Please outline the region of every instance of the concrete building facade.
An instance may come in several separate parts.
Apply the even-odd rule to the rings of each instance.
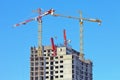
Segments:
[[[44,46],[42,52],[43,50],[43,53],[41,57],[39,57],[37,56],[38,50],[36,47],[31,47],[30,65],[30,80],[92,80],[92,62],[90,60],[80,59],[79,54],[80,53],[75,50],[74,49],[63,46],[57,46],[57,55],[53,57],[52,55],[53,51],[51,46]]]

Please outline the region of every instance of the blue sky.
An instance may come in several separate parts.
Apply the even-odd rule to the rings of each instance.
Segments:
[[[66,15],[76,16],[79,17],[79,11],[81,10],[83,14],[83,17],[90,18],[97,18],[102,20],[102,25],[100,26],[99,27],[97,23],[85,22],[84,23],[84,48],[85,58],[90,59],[92,60],[94,65],[93,68],[93,80],[119,80],[120,72],[120,57],[119,59],[120,53],[120,29],[119,25],[120,21],[120,8],[119,10],[120,4],[119,6],[120,1],[118,0],[66,0],[0,0],[0,76],[1,74],[0,79],[3,80],[29,80],[29,67],[30,47],[33,46],[37,46],[37,22],[34,21],[22,26],[21,26],[17,28],[13,28],[13,24],[23,21],[32,17],[37,16],[37,13],[33,13],[32,10],[34,10],[38,8],[42,8],[43,12],[51,8],[56,9],[55,13]],[[50,45],[50,37],[58,36],[57,37],[55,41],[56,44],[61,43],[63,43],[63,36],[62,32],[65,28],[67,32],[67,38],[71,40],[72,41],[70,44],[73,48],[79,51],[79,22],[76,20],[69,19],[57,17],[59,18],[57,18],[50,16],[45,16],[43,19],[43,45]]]

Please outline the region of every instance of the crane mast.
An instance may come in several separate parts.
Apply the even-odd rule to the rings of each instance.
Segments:
[[[84,48],[84,44],[83,40],[84,42],[83,37],[83,21],[82,16],[82,12],[80,12],[80,17],[79,21],[80,25],[80,58],[83,59],[84,59],[84,52],[83,54],[84,51],[83,46]]]
[[[83,21],[96,22],[100,25],[102,21],[98,19],[87,18],[83,18],[82,16],[82,12],[80,12],[80,17],[68,16],[57,14],[53,14],[53,16],[58,17],[62,17],[71,19],[75,19],[79,21],[80,25],[80,54],[79,55],[80,59],[84,59],[84,44],[83,39],[84,35],[83,37],[83,30],[84,32],[83,27]]]
[[[42,56],[42,20],[41,20],[39,21],[38,22],[38,56]]]

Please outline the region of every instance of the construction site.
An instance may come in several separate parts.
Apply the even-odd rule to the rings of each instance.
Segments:
[[[83,28],[84,21],[89,22],[94,22],[99,24],[100,25],[102,21],[98,19],[89,18],[85,18],[82,16],[82,12],[80,12],[80,17],[69,16],[54,13],[57,12],[53,9],[50,9],[44,12],[39,8],[38,7],[37,11],[39,15],[35,17],[29,19],[14,25],[14,27],[20,26],[28,23],[33,21],[37,21],[38,23],[38,46],[34,47],[31,47],[30,53],[31,51],[30,58],[30,80],[93,80],[93,75],[92,70],[93,72],[92,66],[93,68],[93,62],[89,59],[85,59],[84,55],[83,34],[84,34],[83,31],[84,31]],[[45,46],[42,43],[42,17],[46,17],[45,16],[61,17],[65,18],[72,19],[79,21],[80,33],[80,39],[79,43],[78,43],[80,47],[80,51],[78,51],[74,49],[70,46],[67,44],[69,44],[69,40],[67,38],[67,32],[64,28],[63,31],[63,35],[64,43],[57,45],[54,43],[54,39],[52,36],[50,40],[51,41],[51,45]]]

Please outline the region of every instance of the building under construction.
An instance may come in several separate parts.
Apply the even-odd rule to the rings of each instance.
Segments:
[[[92,62],[89,60],[85,60],[83,54],[82,54],[79,52],[71,48],[68,44],[66,37],[66,32],[64,29],[64,44],[59,45],[55,45],[54,42],[53,38],[51,38],[51,46],[42,46],[41,52],[40,53],[40,48],[32,47],[31,48],[30,66],[30,80],[92,80]]]
[[[37,21],[38,23],[38,47],[31,47],[30,65],[30,80],[92,80],[92,61],[88,60],[87,61],[84,57],[83,50],[83,21],[96,22],[101,23],[101,21],[97,19],[91,19],[83,18],[81,14],[80,17],[81,18],[70,16],[66,16],[58,14],[54,14],[54,11],[56,10],[51,9],[43,13],[42,14],[40,9],[37,10],[37,11],[39,14],[40,15],[35,17],[22,22],[14,25],[15,27],[18,26],[25,24],[32,21]],[[51,45],[49,46],[42,46],[42,17],[47,15],[51,15],[57,17],[62,17],[74,19],[79,20],[80,26],[80,52],[79,52],[67,45],[66,33],[64,29],[64,44],[62,45],[55,45],[52,37],[51,40]]]
[[[82,60],[80,56],[79,57],[79,52],[78,52],[75,50],[71,48],[67,47],[63,45],[64,46],[60,45],[62,46],[57,46],[56,51],[56,56],[53,56],[54,50],[53,52],[52,46],[44,46],[42,49],[43,53],[42,51],[42,56],[39,57],[37,54],[38,54],[38,48],[34,47],[31,47],[31,51],[30,64],[30,80],[92,80],[92,62],[90,60],[86,60],[82,58]]]

